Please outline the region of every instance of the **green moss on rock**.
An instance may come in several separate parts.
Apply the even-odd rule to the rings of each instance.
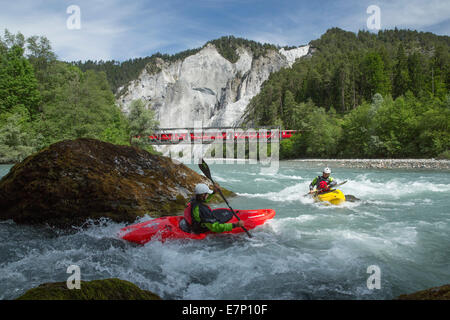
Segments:
[[[401,300],[450,300],[450,284],[449,284],[438,287],[435,287],[410,294],[408,294],[401,295],[396,299]]]
[[[110,279],[87,281],[81,281],[80,289],[68,289],[65,282],[48,283],[42,284],[36,288],[30,289],[23,295],[17,298],[17,300],[161,300],[161,298],[155,294],[149,291],[143,290],[130,282],[114,278]]]
[[[214,194],[211,200],[211,203],[220,203],[224,202],[222,198],[219,193],[215,193],[217,194]],[[227,190],[228,189],[221,188],[221,190],[226,199],[229,200],[227,199],[236,195],[236,194],[231,191]]]
[[[0,180],[0,220],[12,219],[18,224],[46,224],[59,227],[81,226],[87,219],[97,219],[105,217],[117,222],[133,222],[139,217],[149,214],[155,217],[159,216],[180,214],[192,196],[196,183],[211,184],[207,179],[181,163],[177,163],[166,157],[150,153],[144,150],[132,147],[115,145],[93,139],[78,139],[63,141],[52,145],[29,157],[12,168],[9,173]],[[223,190],[227,196],[233,195],[229,190]]]

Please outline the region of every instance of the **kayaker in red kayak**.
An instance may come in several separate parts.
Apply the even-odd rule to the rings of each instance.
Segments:
[[[318,176],[313,180],[309,186],[310,191],[309,193],[311,194],[315,192],[314,189],[320,189],[320,184],[323,180],[327,185],[328,189],[329,189],[337,184],[337,182],[330,176],[331,172],[330,168],[326,167],[327,168],[324,168],[322,176]]]
[[[184,231],[198,234],[210,231],[218,233],[230,231],[235,228],[244,226],[244,221],[239,221],[236,223],[222,223],[214,216],[210,207],[206,205],[212,198],[214,193],[219,191],[220,186],[214,184],[214,191],[210,190],[206,184],[201,183],[196,185],[195,190],[195,196],[188,204],[184,211],[184,219],[180,224],[180,228]]]

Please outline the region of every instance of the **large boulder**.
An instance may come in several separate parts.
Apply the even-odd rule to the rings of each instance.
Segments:
[[[446,284],[448,285],[445,285],[424,290],[409,294],[405,294],[401,295],[396,299],[401,300],[450,300],[450,284]]]
[[[175,163],[168,158],[150,153],[144,150],[127,146],[120,146],[91,139],[66,140],[52,145],[16,164],[0,182],[0,220],[12,219],[18,224],[48,224],[52,226],[65,227],[80,225],[90,218],[95,219],[106,217],[118,222],[133,222],[138,217],[148,214],[152,216],[173,215],[181,213],[185,205],[192,195],[195,185],[202,182],[211,185],[207,179],[180,163]],[[230,195],[229,191],[224,195]]]
[[[17,300],[161,300],[161,298],[155,294],[149,291],[143,290],[130,282],[114,278],[110,279],[87,281],[80,281],[80,289],[68,289],[66,282],[47,283],[39,285],[38,287],[28,290],[25,294],[17,298]]]

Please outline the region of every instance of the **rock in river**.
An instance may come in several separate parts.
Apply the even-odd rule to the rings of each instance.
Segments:
[[[17,298],[17,300],[161,300],[161,298],[152,292],[141,289],[132,283],[122,280],[113,278],[113,279],[94,280],[86,282],[84,281],[80,281],[80,289],[68,289],[66,282],[46,283],[29,290],[23,295]]]
[[[192,195],[195,185],[202,182],[210,184],[207,179],[180,163],[175,163],[168,158],[162,156],[151,154],[144,150],[127,146],[120,146],[92,139],[68,140],[56,143],[27,158],[23,162],[16,164],[0,182],[0,220],[12,219],[18,224],[48,224],[52,226],[65,227],[83,224],[88,218],[95,219],[106,217],[118,222],[134,222],[137,217],[149,214],[153,216],[174,215],[181,212]],[[224,195],[230,195],[229,191]]]
[[[424,290],[409,294],[403,294],[396,298],[399,300],[450,300],[450,284],[446,284],[448,285],[445,285]]]

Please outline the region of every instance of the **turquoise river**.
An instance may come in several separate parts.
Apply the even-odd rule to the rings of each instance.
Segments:
[[[82,281],[115,277],[130,281],[167,299],[392,299],[402,294],[450,283],[450,175],[449,171],[332,168],[335,180],[348,182],[339,189],[362,200],[357,202],[347,202],[339,206],[327,206],[304,196],[312,179],[320,173],[323,164],[288,161],[281,161],[277,173],[261,173],[259,165],[239,164],[211,165],[212,176],[222,185],[239,195],[229,201],[234,209],[272,208],[276,210],[276,217],[264,225],[252,230],[253,238],[248,238],[245,233],[237,235],[214,235],[201,240],[159,242],[154,240],[141,247],[117,238],[117,232],[126,223],[115,223],[107,220],[88,224],[87,228],[75,228],[70,232],[50,228],[17,225],[11,221],[0,221],[0,299],[14,299],[29,289],[45,282],[67,281],[67,267],[74,264],[80,267]],[[368,278],[372,276],[371,266],[377,267],[380,283],[380,288],[368,288]],[[12,166],[0,166],[0,177],[6,174]],[[199,171],[195,165],[190,165],[194,170]],[[141,221],[151,219],[145,216]]]

